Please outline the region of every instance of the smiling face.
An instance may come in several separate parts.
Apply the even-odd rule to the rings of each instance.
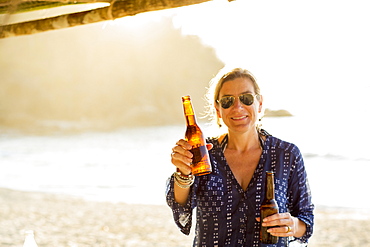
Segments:
[[[220,90],[218,101],[224,96],[234,96],[235,98],[234,104],[230,107],[226,109],[222,108],[219,103],[215,103],[215,107],[217,112],[217,116],[221,118],[230,131],[235,132],[245,132],[252,129],[256,129],[256,124],[258,120],[258,113],[260,113],[262,109],[262,96],[256,97],[255,96],[253,104],[249,106],[242,103],[238,98],[241,94],[250,93],[254,95],[256,94],[253,83],[249,78],[242,77],[224,82]]]

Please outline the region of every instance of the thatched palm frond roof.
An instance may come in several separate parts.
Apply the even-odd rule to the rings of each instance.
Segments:
[[[11,14],[28,11],[51,8],[61,6],[89,3],[105,2],[109,4],[108,6],[75,13],[66,14],[58,16],[11,24],[7,24],[0,26],[0,38],[31,34],[47,31],[99,22],[101,21],[112,20],[145,12],[159,10],[167,9],[185,6],[206,2],[211,0],[99,0],[79,0],[75,1],[65,0],[40,0],[36,1],[24,0],[0,0],[0,14],[3,13]]]
[[[89,3],[104,2],[108,3],[112,1],[110,0],[80,0],[76,1],[70,0],[0,0],[0,14],[11,14],[20,13],[37,10],[63,6],[81,4]]]

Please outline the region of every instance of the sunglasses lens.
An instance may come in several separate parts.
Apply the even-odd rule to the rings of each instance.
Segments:
[[[242,94],[244,95],[240,95],[239,98],[242,103],[248,106],[252,105],[254,101],[254,96],[251,94]]]
[[[235,97],[231,96],[225,96],[227,97],[222,97],[220,101],[220,102],[222,108],[226,109],[232,106],[235,100]]]

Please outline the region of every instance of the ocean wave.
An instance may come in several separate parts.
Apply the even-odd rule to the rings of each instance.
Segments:
[[[308,159],[315,158],[321,158],[333,160],[349,160],[353,161],[366,162],[366,161],[370,162],[370,158],[368,157],[350,156],[346,156],[338,154],[331,153],[321,154],[317,153],[313,153],[307,152],[308,153],[303,153],[303,157]]]

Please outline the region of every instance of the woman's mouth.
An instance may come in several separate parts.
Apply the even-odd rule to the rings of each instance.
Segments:
[[[237,116],[235,117],[231,117],[231,119],[236,120],[242,120],[247,118],[247,116]]]

